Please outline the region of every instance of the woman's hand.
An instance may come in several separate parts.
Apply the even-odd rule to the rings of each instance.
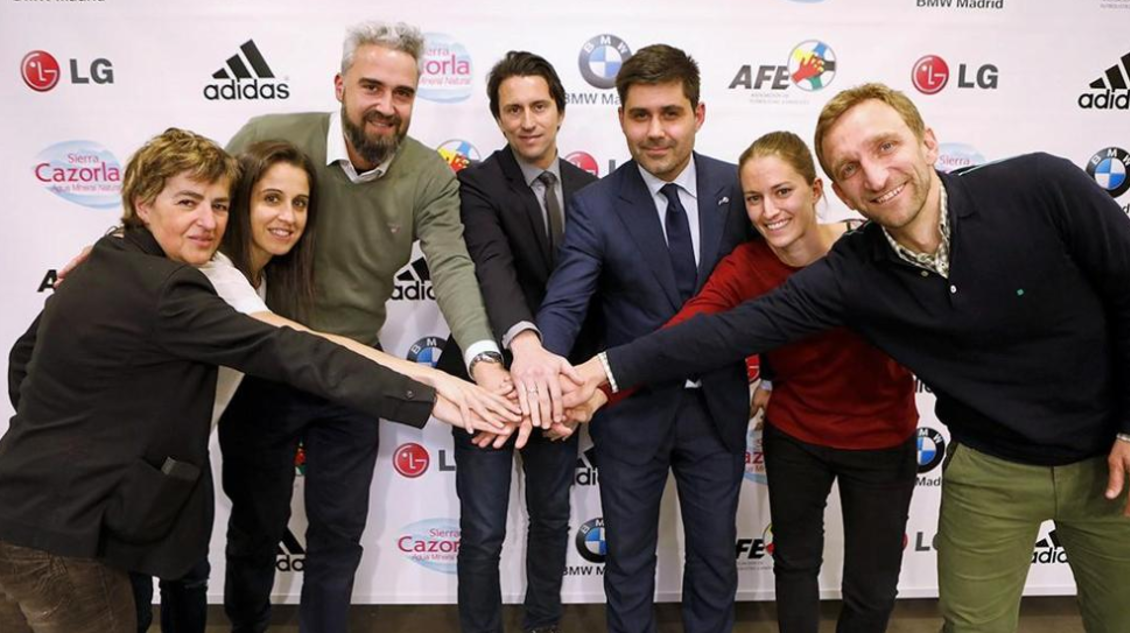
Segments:
[[[497,427],[517,424],[522,420],[519,405],[507,397],[513,390],[513,385],[509,384],[504,393],[493,393],[479,386],[438,370],[432,369],[418,376],[418,380],[434,388],[436,392],[460,410],[462,422],[461,426],[471,432],[476,429],[485,430],[473,424],[471,417],[472,412],[487,422],[496,423]]]

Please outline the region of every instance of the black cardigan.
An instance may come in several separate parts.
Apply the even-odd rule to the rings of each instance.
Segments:
[[[0,540],[65,556],[103,559],[108,564],[165,578],[178,578],[206,553],[213,517],[213,495],[207,447],[218,365],[226,365],[252,375],[287,383],[366,413],[421,427],[427,422],[435,397],[433,390],[318,337],[268,325],[236,312],[218,296],[202,272],[167,259],[151,234],[143,229],[98,241],[87,261],[70,275],[11,352],[8,387],[17,411],[0,445]]]

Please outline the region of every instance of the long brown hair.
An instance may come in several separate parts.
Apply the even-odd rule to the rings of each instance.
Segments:
[[[253,189],[270,168],[277,164],[289,164],[304,170],[309,183],[309,199],[305,229],[296,244],[287,254],[272,257],[262,272],[267,279],[267,303],[274,312],[300,322],[305,321],[316,295],[313,275],[318,205],[315,167],[310,159],[298,148],[286,141],[262,141],[252,145],[238,157],[241,173],[235,192],[227,229],[220,248],[248,279],[252,280],[251,257],[252,230],[250,221]]]

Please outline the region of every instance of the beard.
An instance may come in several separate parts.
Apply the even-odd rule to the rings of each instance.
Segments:
[[[349,117],[343,103],[341,113],[341,118],[345,135],[351,146],[365,161],[374,166],[381,165],[389,158],[395,154],[406,135],[406,129],[402,126],[403,120],[397,115],[386,116],[374,111],[363,116],[361,125],[355,124]],[[381,122],[393,126],[396,131],[393,135],[375,135],[371,137],[365,134],[364,125],[369,122]]]

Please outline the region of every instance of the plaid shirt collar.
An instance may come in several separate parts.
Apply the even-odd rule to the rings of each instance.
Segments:
[[[950,265],[950,238],[951,232],[948,219],[948,207],[946,191],[944,185],[940,190],[940,199],[939,230],[941,241],[935,253],[931,254],[924,254],[915,252],[899,243],[884,227],[883,233],[891,247],[901,259],[913,265],[935,273],[947,279]]]

